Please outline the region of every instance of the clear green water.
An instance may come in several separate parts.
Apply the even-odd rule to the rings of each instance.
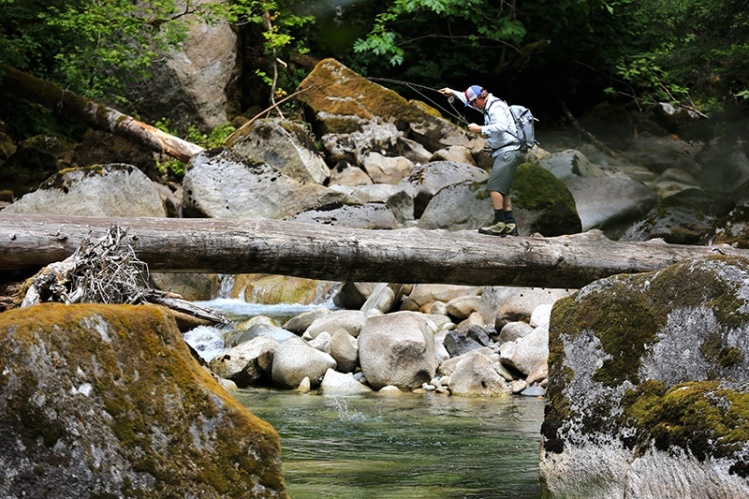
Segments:
[[[499,399],[462,398],[431,394],[396,397],[368,396],[346,397],[325,397],[320,395],[258,390],[241,390],[235,393],[236,398],[255,414],[272,424],[281,435],[284,469],[288,491],[292,499],[467,498],[539,498],[538,461],[541,422],[543,418],[543,399],[527,397],[510,397]]]

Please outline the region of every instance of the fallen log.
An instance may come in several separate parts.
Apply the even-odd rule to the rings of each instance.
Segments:
[[[186,162],[194,155],[202,151],[202,147],[169,134],[110,107],[97,103],[60,87],[48,81],[36,77],[9,66],[2,66],[0,73],[0,89],[40,104],[59,114],[82,122],[92,127],[118,135],[137,143],[143,144],[156,152],[162,153]]]
[[[366,230],[273,220],[80,217],[5,214],[0,212],[0,271],[37,269],[72,255],[85,237],[101,237],[115,224],[128,232],[124,239],[152,272],[267,273],[336,281],[411,283],[443,283],[473,285],[576,288],[610,275],[658,270],[680,261],[712,255],[729,255],[749,257],[749,251],[726,246],[714,247],[611,241],[597,231],[561,237],[497,237],[481,235],[474,231],[457,231],[409,229],[393,230]]]

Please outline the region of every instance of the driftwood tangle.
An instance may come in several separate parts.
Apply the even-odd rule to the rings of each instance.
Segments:
[[[200,325],[200,321],[211,324],[226,323],[227,319],[221,312],[189,302],[176,295],[150,288],[147,264],[138,259],[133,249],[126,241],[127,233],[118,225],[114,225],[97,241],[91,241],[89,237],[84,237],[76,251],[62,261],[52,262],[30,279],[21,306],[26,307],[46,302],[75,303],[106,303],[135,304],[154,303],[170,308],[175,312],[178,323],[185,322],[193,326]]]
[[[268,273],[337,281],[409,283],[442,283],[472,285],[504,285],[530,287],[578,288],[598,279],[616,274],[654,271],[686,259],[722,254],[749,257],[749,251],[725,246],[713,247],[610,241],[598,232],[552,238],[534,237],[497,237],[481,235],[474,231],[451,232],[442,230],[368,230],[273,220],[79,217],[0,214],[0,270],[34,270],[72,255],[85,237],[100,238],[115,224],[127,230],[127,242],[152,272]]]

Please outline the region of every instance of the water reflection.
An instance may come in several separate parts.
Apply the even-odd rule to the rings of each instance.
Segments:
[[[373,395],[350,397],[335,397],[264,390],[241,390],[235,393],[238,400],[253,412],[273,425],[281,435],[285,475],[289,492],[293,499],[344,498],[537,498],[539,494],[538,471],[538,452],[544,401],[540,398],[512,397],[494,399],[454,397],[431,394],[388,397]]]

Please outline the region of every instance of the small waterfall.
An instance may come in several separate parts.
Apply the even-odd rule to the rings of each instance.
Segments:
[[[233,290],[236,278],[234,274],[225,275],[220,273],[220,284],[217,299],[230,299],[232,290]]]

